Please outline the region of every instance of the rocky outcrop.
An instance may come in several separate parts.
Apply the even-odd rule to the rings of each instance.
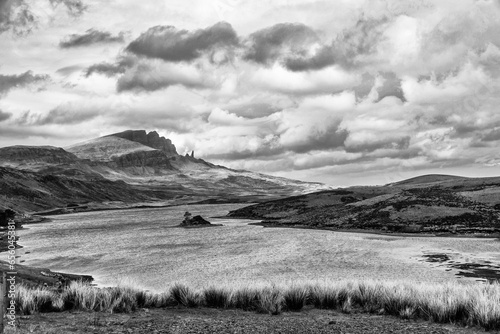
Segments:
[[[177,155],[176,147],[171,141],[171,140],[164,137],[160,137],[158,133],[154,131],[148,133],[144,130],[128,130],[123,132],[110,135],[108,136],[113,136],[121,138],[140,143],[149,147],[154,148],[160,150],[164,152],[168,155]]]
[[[0,148],[0,162],[9,162],[34,163],[62,164],[73,163],[79,160],[74,154],[68,152],[61,148],[49,146],[11,146],[9,147]]]
[[[186,227],[191,227],[212,226],[216,226],[218,225],[213,225],[208,221],[203,218],[199,215],[193,217],[190,212],[186,212],[184,216],[184,220],[183,221],[179,226]]]

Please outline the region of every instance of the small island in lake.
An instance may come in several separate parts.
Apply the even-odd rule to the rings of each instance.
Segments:
[[[188,228],[197,227],[206,227],[219,226],[223,226],[220,224],[213,224],[206,220],[202,217],[200,215],[192,216],[192,214],[191,213],[186,211],[184,215],[184,219],[180,225],[178,226],[183,227],[190,227]]]

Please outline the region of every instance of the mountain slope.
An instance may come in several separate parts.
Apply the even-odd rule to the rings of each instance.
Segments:
[[[138,152],[142,152],[155,151],[155,149],[126,139],[111,136],[107,136],[90,140],[85,142],[72,145],[65,148],[66,151],[72,153],[80,159],[87,159],[93,161],[109,162],[123,155]]]
[[[471,178],[428,175],[378,187],[356,187],[320,192],[266,202],[250,206],[231,212],[229,216],[234,217],[260,219],[264,220],[264,225],[306,227],[334,229],[362,229],[395,232],[460,233],[500,233],[500,178]]]
[[[274,177],[251,172],[234,170],[195,158],[193,154],[184,156],[178,154],[175,147],[170,140],[160,136],[155,132],[147,132],[143,130],[130,130],[94,139],[72,145],[65,149],[52,147],[29,147],[17,146],[0,148],[0,167],[4,167],[0,176],[0,207],[13,209],[17,211],[32,211],[49,209],[75,204],[87,207],[91,202],[101,207],[102,203],[121,202],[120,206],[159,201],[172,203],[178,201],[240,201],[256,202],[330,188],[324,185]]]

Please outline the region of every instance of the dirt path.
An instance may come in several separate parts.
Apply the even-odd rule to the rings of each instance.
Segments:
[[[296,313],[285,313],[278,316],[235,310],[169,308],[161,309],[141,310],[131,314],[112,314],[77,312],[51,313],[19,318],[19,326],[17,331],[9,330],[5,333],[35,333],[39,334],[84,333],[113,333],[154,334],[164,333],[181,334],[198,334],[229,333],[233,334],[260,333],[264,334],[277,333],[312,333],[316,334],[327,333],[343,334],[386,333],[430,333],[434,334],[455,333],[461,334],[484,333],[480,328],[464,328],[448,324],[438,324],[422,321],[402,320],[394,317],[359,314],[352,314],[348,315],[333,311],[311,309]]]

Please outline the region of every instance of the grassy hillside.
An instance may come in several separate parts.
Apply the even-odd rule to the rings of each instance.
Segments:
[[[320,192],[257,204],[231,212],[230,217],[261,219],[266,225],[344,229],[364,229],[394,232],[458,233],[462,234],[473,233],[500,233],[500,178],[483,178],[474,179],[461,177],[437,175],[428,175],[384,186],[374,187],[356,187]]]

